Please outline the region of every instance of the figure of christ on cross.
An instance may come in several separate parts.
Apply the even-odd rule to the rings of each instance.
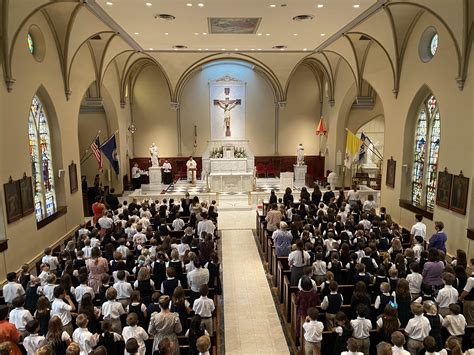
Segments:
[[[224,88],[225,98],[224,100],[214,100],[214,104],[215,106],[219,106],[224,112],[224,121],[226,129],[225,134],[226,138],[231,136],[230,126],[231,120],[231,115],[230,111],[238,105],[241,105],[241,99],[230,100],[229,97],[230,92],[230,88]]]

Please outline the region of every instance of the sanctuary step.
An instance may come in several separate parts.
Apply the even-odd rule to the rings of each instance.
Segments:
[[[249,193],[217,193],[218,210],[252,210],[253,206],[249,204]]]

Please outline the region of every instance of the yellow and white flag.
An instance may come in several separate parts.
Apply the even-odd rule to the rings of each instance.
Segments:
[[[344,163],[347,168],[351,168],[352,163],[358,158],[359,150],[361,146],[363,143],[358,137],[349,130],[346,130],[347,132],[346,146],[345,161]]]

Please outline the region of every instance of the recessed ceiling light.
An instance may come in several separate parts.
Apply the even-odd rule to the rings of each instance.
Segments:
[[[238,48],[234,48],[234,51],[238,51]]]
[[[166,35],[166,36],[170,34],[167,32],[165,32],[164,35]]]
[[[317,6],[318,8],[322,8],[325,6],[322,4],[318,4]]]
[[[259,48],[258,47],[258,51],[261,51],[263,49]]]
[[[203,32],[202,35],[207,35],[208,33],[207,32]]]
[[[156,19],[166,20],[171,21],[176,19],[177,18],[173,15],[169,14],[155,14],[154,17]]]
[[[202,51],[202,48],[197,49],[200,51]]]
[[[264,34],[267,36],[270,36],[270,34],[268,33]]]
[[[307,21],[312,20],[314,19],[314,15],[310,14],[306,14],[302,15],[294,16],[292,19],[295,21]]]
[[[210,49],[206,48],[205,51],[208,51]]]
[[[324,37],[325,35],[325,33],[321,33],[320,35]]]
[[[201,3],[196,4],[200,7],[204,7],[204,5],[205,4]]]
[[[255,51],[255,48],[252,48],[251,51]]]
[[[275,8],[277,6],[275,4],[271,4],[270,6],[271,8]]]
[[[358,4],[353,5],[354,8],[358,8],[361,6]]]
[[[153,50],[153,48],[149,48],[149,50]]]
[[[186,4],[188,7],[192,7],[194,5],[192,3],[188,3]]]
[[[224,51],[227,49],[223,48],[220,50]]]
[[[152,3],[148,2],[147,1],[146,6],[152,6]]]
[[[262,33],[257,33],[258,36],[262,36]]]
[[[113,5],[113,3],[109,1],[105,3],[107,4],[105,5],[109,5],[109,6]]]
[[[134,32],[135,35],[139,35],[139,32]]]
[[[296,33],[294,33],[293,36],[298,36],[298,34]]]
[[[193,34],[196,35],[196,36],[200,34],[196,32]]]
[[[303,48],[303,51],[307,51],[307,48]]]

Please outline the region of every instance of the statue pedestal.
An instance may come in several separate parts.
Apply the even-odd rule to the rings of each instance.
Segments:
[[[294,165],[294,175],[295,183],[294,183],[297,188],[300,188],[305,186],[305,178],[307,171],[307,165]]]
[[[147,185],[143,185],[142,189],[145,190],[161,190],[162,186],[162,172],[160,167],[150,167],[148,172],[149,178],[149,184]]]
[[[283,191],[288,187],[292,190],[293,190],[293,187],[294,173],[290,172],[281,172],[280,175],[280,190]]]

